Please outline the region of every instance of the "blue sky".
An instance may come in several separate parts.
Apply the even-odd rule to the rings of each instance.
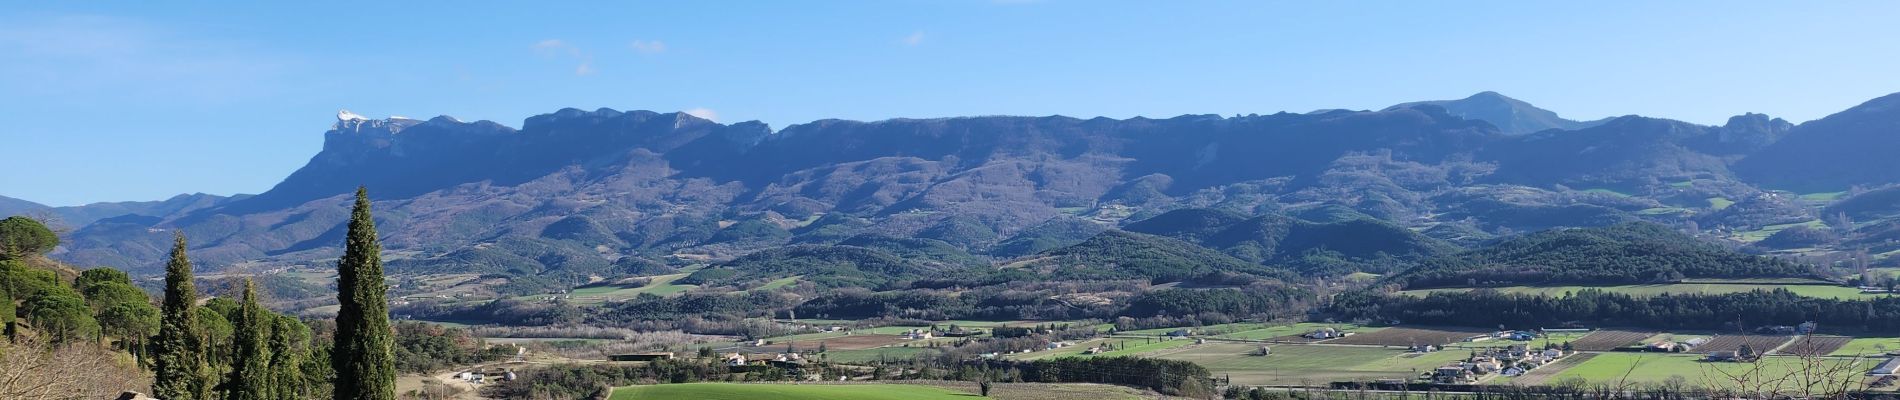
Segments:
[[[1403,101],[1456,98],[1492,89],[1579,120],[1638,113],[1713,125],[1742,112],[1763,112],[1801,123],[1900,89],[1900,1],[1755,3],[1730,1],[1614,2],[1139,2],[1019,1],[724,2],[538,2],[532,5],[495,2],[21,2],[0,7],[0,170],[0,194],[55,205],[164,198],[179,193],[256,193],[267,189],[320,151],[321,137],[340,107],[373,117],[450,115],[518,126],[525,117],[566,107],[697,111],[724,123],[759,119],[778,127],[823,118],[865,119],[1009,114],[1129,117],[1379,108]]]

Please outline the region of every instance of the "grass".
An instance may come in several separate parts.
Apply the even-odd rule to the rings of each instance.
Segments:
[[[624,300],[632,298],[643,293],[665,296],[669,296],[681,293],[696,287],[695,285],[682,285],[670,283],[691,274],[691,270],[683,270],[679,273],[651,276],[648,285],[636,287],[630,287],[611,285],[606,285],[578,288],[569,291],[568,295],[572,297],[571,302],[577,304],[588,305],[605,303],[608,299]],[[532,299],[548,296],[551,294],[539,294],[518,297],[522,299]]]
[[[1049,359],[1067,357],[1081,356],[1088,348],[1098,345],[1109,339],[1093,339],[1077,342],[1071,346],[1062,348],[1047,350],[1041,350],[1028,353],[1010,355],[1008,358],[1023,360],[1028,360]]]
[[[854,350],[830,350],[822,354],[825,361],[837,363],[864,363],[881,360],[905,360],[914,358],[920,355],[935,354],[937,350],[924,347],[883,347],[879,348]]]
[[[1594,188],[1590,189],[1585,189],[1580,191],[1586,193],[1615,195],[1622,197],[1631,197],[1630,195],[1616,190],[1604,188]]]
[[[1835,192],[1827,192],[1802,194],[1797,197],[1801,200],[1816,202],[1829,202],[1837,200],[1845,195],[1846,191],[1839,191]]]
[[[920,400],[977,398],[977,395],[930,386],[890,384],[816,385],[776,384],[703,383],[686,383],[682,384],[644,385],[615,388],[610,400],[668,399],[739,400],[764,399],[801,400],[859,400],[914,399]]]
[[[785,287],[797,282],[802,276],[792,276],[771,281],[761,286],[759,289],[766,290],[771,290]]]
[[[1024,360],[1051,359],[1069,357],[1126,356],[1141,355],[1185,346],[1195,343],[1194,339],[1175,339],[1171,340],[1144,338],[1112,337],[1087,340],[1078,342],[1071,346],[1056,349],[1044,350],[1021,354],[1012,355],[1008,358]],[[1124,347],[1115,350],[1096,354],[1082,354],[1090,348],[1105,344]]]
[[[1548,345],[1553,345],[1560,346],[1564,343],[1574,341],[1588,335],[1590,332],[1558,332],[1556,333],[1550,333],[1526,343],[1528,348],[1536,349],[1540,349]],[[1487,344],[1479,343],[1487,346],[1496,344]],[[1506,342],[1509,343],[1517,343],[1515,342]]]
[[[838,331],[834,332],[819,332],[764,338],[768,342],[773,343],[802,342],[846,336],[844,331]]]
[[[1214,336],[1217,338],[1255,340],[1263,340],[1278,337],[1308,333],[1326,327],[1331,327],[1345,331],[1354,332],[1368,332],[1377,330],[1380,328],[1367,328],[1349,324],[1301,323],[1268,327]]]
[[[1900,338],[1886,337],[1882,338],[1866,337],[1854,338],[1846,345],[1829,355],[1834,356],[1884,356],[1887,352],[1900,350]]]
[[[1886,294],[1865,294],[1853,287],[1821,285],[1742,284],[1738,283],[1679,283],[1677,284],[1662,284],[1603,286],[1518,286],[1494,288],[1500,292],[1534,294],[1546,296],[1560,296],[1585,289],[1594,289],[1640,296],[1652,296],[1666,293],[1671,294],[1720,294],[1784,288],[1804,297],[1839,299],[1864,299],[1891,296]],[[1473,290],[1469,288],[1441,288],[1400,291],[1401,294],[1422,296],[1434,292],[1459,292]]]
[[[1806,226],[1810,228],[1821,229],[1826,228],[1826,224],[1819,220],[1808,220],[1810,221],[1784,224],[1769,225],[1757,230],[1736,232],[1732,236],[1734,239],[1750,243],[1762,240],[1782,230],[1798,226]]]
[[[1712,209],[1717,210],[1722,210],[1734,204],[1734,201],[1723,197],[1711,197],[1706,199]]]
[[[1103,342],[1123,346],[1111,351],[1090,355],[1078,355],[1082,357],[1098,357],[1127,356],[1136,355],[1180,347],[1195,343],[1194,339],[1157,340],[1152,342],[1146,342],[1142,339],[1128,339],[1110,338]]]
[[[1594,358],[1559,372],[1553,378],[1552,382],[1579,377],[1587,382],[1600,384],[1637,383],[1660,383],[1679,375],[1689,385],[1730,388],[1734,384],[1725,374],[1742,375],[1752,368],[1759,368],[1763,381],[1799,373],[1803,366],[1802,359],[1794,357],[1766,357],[1757,364],[1741,363],[1712,363],[1699,361],[1701,355],[1695,355],[1609,352],[1597,354]],[[1838,379],[1860,381],[1862,372],[1873,366],[1873,361],[1848,359],[1825,359],[1819,362],[1842,367]],[[1837,363],[1855,363],[1862,364],[1848,366]]]
[[[1345,380],[1400,379],[1413,377],[1419,371],[1427,371],[1467,356],[1468,352],[1455,350],[1420,354],[1409,354],[1397,349],[1365,346],[1345,346],[1278,344],[1270,345],[1273,354],[1265,356],[1251,355],[1261,345],[1248,343],[1210,343],[1159,357],[1161,358],[1194,362],[1207,368],[1217,376],[1231,376],[1236,385],[1322,385],[1328,382]]]
[[[1342,278],[1349,281],[1358,282],[1367,282],[1376,280],[1380,278],[1381,274],[1376,274],[1364,272],[1353,272],[1353,273],[1346,275]]]
[[[1638,211],[1639,214],[1648,215],[1681,214],[1689,213],[1693,210],[1677,207],[1656,207],[1654,208],[1649,208]]]
[[[1188,329],[1196,335],[1200,335],[1204,332],[1212,332],[1216,334],[1252,330],[1266,327],[1266,324],[1241,322],[1235,323],[1212,325],[1197,327],[1176,327],[1135,330],[1115,332],[1117,336],[1161,336],[1180,329]]]

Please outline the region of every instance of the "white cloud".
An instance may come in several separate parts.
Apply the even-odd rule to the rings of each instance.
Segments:
[[[636,52],[644,54],[655,54],[665,52],[668,48],[664,42],[659,40],[634,40],[628,46]]]
[[[925,37],[924,31],[917,31],[903,38],[901,41],[905,46],[916,46],[922,43]]]
[[[578,64],[573,71],[576,76],[586,76],[595,74],[598,70],[592,65],[592,56],[583,52],[579,47],[558,39],[544,39],[531,46],[534,51],[544,57],[563,56],[576,60]]]
[[[559,39],[545,39],[534,44],[532,47],[536,52],[545,56],[563,54],[563,53],[572,56],[578,56],[580,52],[578,48]]]
[[[695,108],[683,111],[684,113],[712,121],[717,122],[719,121],[719,116],[717,112],[711,109],[702,107],[700,108]]]

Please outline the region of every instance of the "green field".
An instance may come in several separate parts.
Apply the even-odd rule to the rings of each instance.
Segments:
[[[1215,335],[1259,329],[1267,327],[1267,324],[1241,322],[1243,323],[1235,323],[1201,326],[1203,327],[1176,327],[1121,331],[1113,333],[1119,336],[1162,336],[1180,329],[1189,329],[1195,335],[1213,334]]]
[[[1342,277],[1345,280],[1355,282],[1367,282],[1374,281],[1380,278],[1382,275],[1366,272],[1354,272]]]
[[[1192,344],[1196,341],[1192,339],[1175,339],[1171,340],[1140,337],[1109,337],[1080,341],[1071,346],[1055,349],[1043,350],[1027,353],[1010,355],[1008,358],[1024,360],[1050,359],[1054,358],[1073,357],[1121,356],[1149,355],[1148,353],[1177,348]],[[1097,354],[1082,354],[1090,348],[1105,344],[1124,347],[1114,350]]]
[[[1759,290],[1771,290],[1777,288],[1785,288],[1799,295],[1817,298],[1848,299],[1863,299],[1890,296],[1882,294],[1863,294],[1856,288],[1840,286],[1816,285],[1744,284],[1735,283],[1680,283],[1674,284],[1623,285],[1619,286],[1517,286],[1494,288],[1500,292],[1534,294],[1546,296],[1558,296],[1588,288],[1640,296],[1652,296],[1666,293],[1673,294],[1714,294],[1737,293]],[[1459,292],[1473,290],[1469,288],[1442,288],[1436,289],[1407,290],[1398,293],[1419,296],[1434,292]]]
[[[1656,207],[1640,210],[1638,212],[1639,214],[1648,215],[1679,214],[1683,214],[1692,212],[1692,210],[1678,207]]]
[[[823,353],[823,359],[828,362],[841,363],[863,363],[881,360],[905,360],[914,358],[920,355],[935,354],[937,350],[926,347],[882,347],[869,349],[851,350],[831,350]]]
[[[1632,197],[1631,195],[1616,190],[1605,188],[1593,188],[1589,189],[1579,190],[1585,193],[1613,195],[1623,197]]]
[[[1838,191],[1836,192],[1827,192],[1802,194],[1798,196],[1799,199],[1804,201],[1819,202],[1830,202],[1839,199],[1845,195],[1846,191]]]
[[[1099,345],[1110,339],[1091,339],[1077,342],[1071,346],[1062,348],[1047,350],[1041,350],[1028,353],[1014,354],[1007,357],[1009,358],[1023,360],[1027,360],[1048,359],[1066,357],[1080,356],[1090,347]]]
[[[1266,327],[1214,336],[1218,338],[1250,340],[1263,340],[1278,337],[1308,333],[1321,328],[1330,327],[1344,331],[1355,332],[1368,332],[1375,331],[1381,328],[1370,328],[1347,324],[1303,323]]]
[[[1102,342],[1124,347],[1118,348],[1114,350],[1092,355],[1079,355],[1083,357],[1108,356],[1131,356],[1185,346],[1194,343],[1194,339],[1156,340],[1152,342],[1145,342],[1145,339],[1132,339],[1110,338]]]
[[[1551,345],[1560,346],[1564,343],[1574,341],[1588,335],[1590,332],[1561,332],[1559,333],[1550,333],[1526,343],[1528,347],[1534,349],[1543,348],[1547,345]],[[1494,344],[1485,344],[1488,345],[1496,345]]]
[[[1751,371],[1759,373],[1760,377],[1747,379],[1755,383],[1793,375],[1805,369],[1803,361],[1795,357],[1767,357],[1758,363],[1716,363],[1699,361],[1701,355],[1695,355],[1611,352],[1599,354],[1583,363],[1558,372],[1550,382],[1579,378],[1593,384],[1660,383],[1679,375],[1688,385],[1733,388],[1735,379],[1728,376],[1749,376]],[[1835,382],[1843,381],[1860,382],[1863,372],[1874,365],[1875,361],[1838,358],[1816,360],[1817,369],[1835,369]],[[1788,387],[1798,387],[1800,383],[1788,382]],[[1817,382],[1825,379],[1816,377]]]
[[[636,287],[629,287],[614,285],[605,285],[577,288],[570,291],[567,295],[571,296],[571,302],[577,304],[599,304],[610,300],[626,300],[643,293],[664,296],[668,296],[684,292],[698,286],[692,285],[680,285],[670,283],[691,274],[691,269],[677,273],[650,277],[650,281],[647,285]],[[538,295],[520,296],[519,299],[534,299],[550,295],[540,294]]]
[[[1321,385],[1340,380],[1403,379],[1414,377],[1418,371],[1426,371],[1466,357],[1470,354],[1464,351],[1445,351],[1421,354],[1409,354],[1397,349],[1357,346],[1271,344],[1272,354],[1265,356],[1252,355],[1261,345],[1249,343],[1210,343],[1165,355],[1158,358],[1195,362],[1207,368],[1217,376],[1231,376],[1236,385]]]
[[[1821,220],[1810,220],[1810,221],[1794,223],[1771,225],[1765,226],[1760,229],[1749,231],[1743,231],[1734,233],[1732,237],[1737,240],[1750,243],[1762,240],[1782,230],[1798,226],[1806,226],[1810,228],[1822,229],[1827,227]]]
[[[1900,338],[1886,337],[1859,337],[1851,340],[1848,344],[1829,355],[1838,356],[1880,356],[1893,351],[1900,351]]]
[[[963,399],[978,397],[975,395],[931,386],[887,384],[819,385],[771,384],[704,383],[686,383],[680,384],[642,385],[615,388],[610,400],[665,399],[739,400],[765,399],[804,400],[818,400]]]
[[[793,276],[791,277],[783,278],[771,281],[761,286],[759,289],[764,290],[771,290],[781,288],[797,282],[802,276]]]
[[[1735,202],[1729,199],[1722,197],[1711,197],[1706,199],[1712,209],[1721,210],[1733,205]]]

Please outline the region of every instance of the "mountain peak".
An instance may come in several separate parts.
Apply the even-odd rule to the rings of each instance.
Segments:
[[[332,126],[332,130],[338,132],[372,132],[388,134],[394,134],[409,126],[418,124],[422,121],[400,116],[393,116],[383,119],[373,119],[350,111],[346,109],[341,109],[336,114],[337,120]]]
[[[1529,103],[1492,91],[1483,91],[1459,100],[1441,100],[1412,102],[1395,105],[1385,110],[1390,110],[1417,107],[1423,105],[1433,105],[1442,107],[1452,115],[1468,119],[1482,120],[1497,126],[1502,133],[1513,135],[1527,134],[1550,129],[1572,130],[1585,128],[1596,125],[1599,121],[1585,122],[1564,119],[1554,112],[1539,108]]]

